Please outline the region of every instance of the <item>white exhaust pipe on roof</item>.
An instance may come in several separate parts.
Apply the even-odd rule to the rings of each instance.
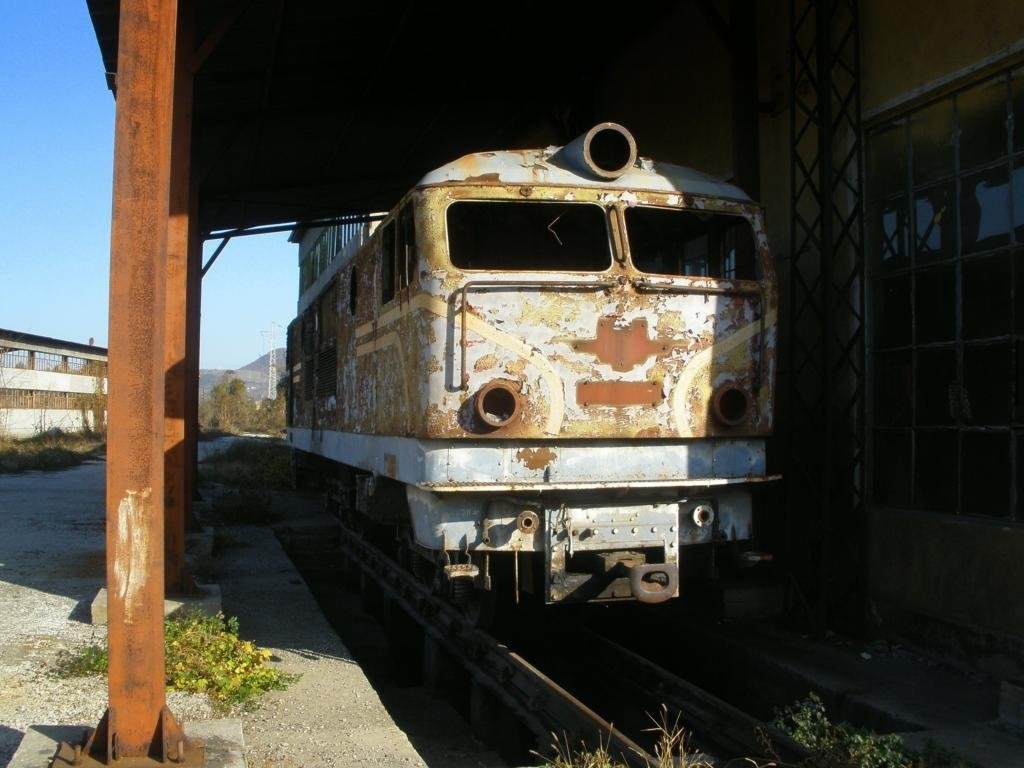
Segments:
[[[637,149],[635,140],[631,133],[622,125],[612,122],[604,122],[596,125],[556,152],[552,157],[552,161],[580,175],[593,177],[599,180],[608,181],[617,179],[636,163]]]

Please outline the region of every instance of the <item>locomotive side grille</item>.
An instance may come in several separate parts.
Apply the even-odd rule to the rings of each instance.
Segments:
[[[313,359],[309,358],[303,364],[301,375],[303,387],[303,398],[307,400],[312,398],[314,390]]]
[[[320,397],[332,395],[336,392],[337,378],[337,348],[333,346],[323,350],[318,353],[316,371],[316,395]]]

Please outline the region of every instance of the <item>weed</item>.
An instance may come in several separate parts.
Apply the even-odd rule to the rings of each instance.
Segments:
[[[654,726],[644,731],[657,734],[657,741],[654,746],[656,762],[651,768],[713,768],[711,764],[699,753],[690,748],[690,736],[680,723],[681,713],[677,713],[675,719],[671,723],[667,706],[662,703],[658,719],[647,713]]]
[[[977,768],[965,758],[932,742],[928,743],[923,751],[915,752],[907,747],[900,736],[893,734],[880,735],[869,730],[856,728],[847,723],[833,723],[828,719],[823,701],[813,692],[806,698],[777,712],[771,724],[787,733],[796,741],[810,750],[814,755],[805,762],[805,768],[831,767],[840,768]]]
[[[546,757],[536,752],[532,753],[545,761],[544,768],[627,768],[622,761],[614,759],[609,752],[610,736],[608,742],[600,742],[597,748],[589,748],[582,742],[575,750],[570,746],[568,738],[564,733],[561,737],[553,733],[553,740],[550,746],[553,753],[553,757]]]
[[[203,461],[200,470],[200,479],[246,489],[282,489],[291,487],[291,450],[288,445],[275,440],[252,438],[239,438],[224,450],[211,455]]]
[[[102,675],[106,673],[109,661],[107,647],[93,644],[80,649],[75,654],[65,650],[59,651],[55,672],[58,677],[66,678],[73,677],[84,677]]]
[[[102,454],[105,447],[104,437],[98,433],[88,432],[71,433],[56,429],[28,438],[0,438],[0,473],[64,468],[77,465],[88,459]]]
[[[680,714],[670,721],[668,707],[662,704],[658,717],[648,714],[653,726],[644,732],[657,734],[657,740],[654,746],[654,764],[647,760],[647,768],[713,768],[711,764],[700,754],[690,749],[690,737],[680,723]],[[575,749],[571,748],[567,737],[552,734],[553,741],[550,745],[554,756],[547,758],[535,752],[537,756],[545,760],[545,768],[625,768],[625,763],[614,758],[609,751],[610,739],[600,742],[596,748],[590,748],[582,743]]]
[[[240,704],[262,693],[272,690],[280,690],[298,679],[266,665],[271,658],[270,651],[258,648],[253,642],[240,639],[237,618],[226,618],[221,614],[212,617],[195,614],[167,621],[165,633],[167,685],[172,689],[208,694],[215,702],[227,706]]]
[[[272,656],[269,650],[258,648],[253,642],[240,639],[238,618],[226,618],[219,613],[215,616],[191,614],[168,619],[165,623],[165,670],[167,687],[172,690],[207,694],[217,706],[225,710],[234,705],[242,704],[267,691],[283,689],[299,678],[267,665]],[[59,677],[76,677],[106,674],[109,659],[106,647],[91,644],[74,654],[64,652],[58,660],[55,672]]]

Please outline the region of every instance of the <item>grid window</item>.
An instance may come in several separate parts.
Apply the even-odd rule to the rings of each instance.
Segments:
[[[876,503],[952,513],[1024,520],[1024,306],[1024,68],[999,74],[944,96],[868,130],[866,228],[872,311],[872,487]]]

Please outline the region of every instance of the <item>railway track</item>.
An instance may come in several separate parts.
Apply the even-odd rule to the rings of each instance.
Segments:
[[[796,764],[808,754],[788,737],[597,632],[586,628],[550,626],[547,638],[573,635],[573,646],[555,641],[546,646],[563,652],[539,652],[533,660],[468,623],[462,610],[438,597],[382,551],[342,525],[339,537],[339,549],[408,617],[419,625],[430,642],[464,668],[471,681],[471,718],[500,733],[478,734],[495,742],[508,735],[512,718],[521,730],[520,751],[545,749],[557,733],[563,745],[604,745],[608,752],[628,765],[645,767],[658,765],[650,751],[649,712],[657,712],[664,705],[670,723],[676,718],[694,736],[691,741],[711,764],[722,765],[741,757],[765,757]]]

